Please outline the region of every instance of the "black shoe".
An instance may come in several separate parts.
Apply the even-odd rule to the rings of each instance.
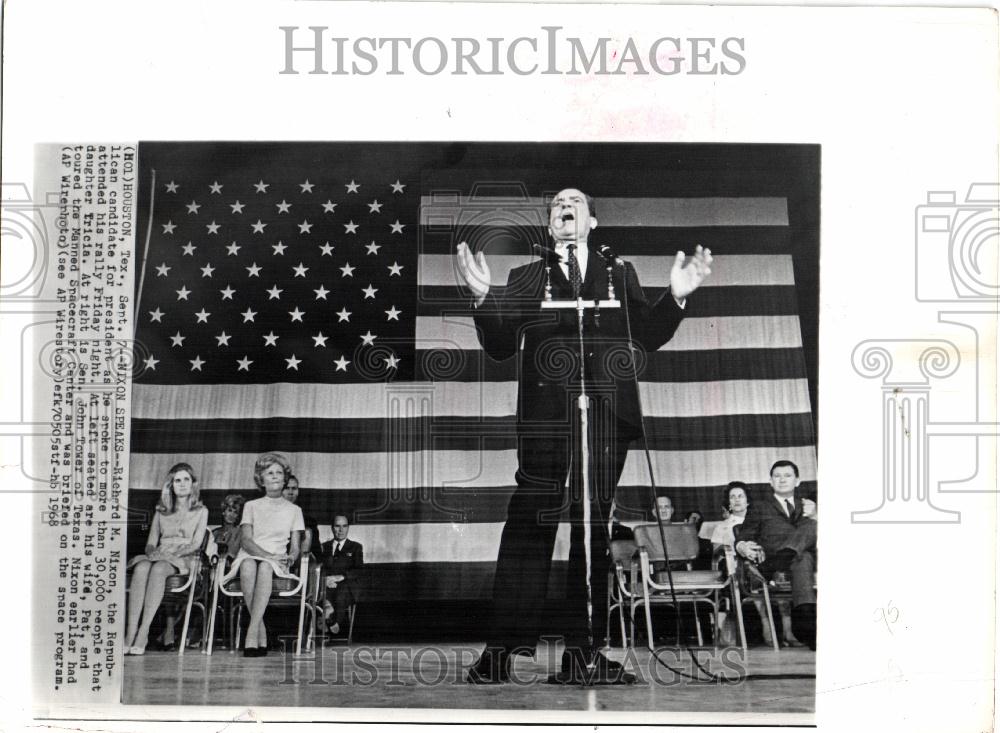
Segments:
[[[511,654],[508,649],[487,647],[474,665],[467,670],[465,681],[470,684],[501,684],[509,681],[510,675]]]
[[[610,660],[600,653],[586,654],[580,647],[570,647],[565,650],[562,659],[560,672],[550,677],[548,681],[553,684],[567,684],[593,686],[602,685],[631,685],[637,682],[635,675],[625,671],[624,667],[619,663]]]

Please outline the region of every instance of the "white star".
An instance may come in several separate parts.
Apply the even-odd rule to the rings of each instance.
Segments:
[[[403,266],[399,265],[395,260],[392,266],[387,266],[390,272],[390,276],[400,276]]]
[[[347,193],[357,193],[359,188],[359,184],[357,184],[353,179],[349,184],[345,184],[346,190],[347,188]]]
[[[381,248],[381,245],[376,244],[374,240],[367,246],[366,244],[367,254],[373,255],[377,255],[378,250]]]
[[[288,247],[279,240],[278,244],[272,245],[274,251],[274,255],[284,255],[284,250]]]
[[[188,360],[191,365],[191,372],[196,370],[201,371],[201,367],[205,362],[200,359],[200,354],[193,360]]]
[[[361,336],[364,345],[374,345],[374,340],[378,336],[371,334],[370,329],[365,334]]]
[[[294,354],[290,358],[286,358],[285,360],[287,364],[286,370],[289,369],[293,369],[298,370],[298,365],[302,360],[297,359]]]
[[[284,291],[278,288],[274,284],[271,289],[264,292],[268,292],[270,296],[269,299],[280,299],[280,294]]]
[[[278,213],[288,213],[291,205],[284,200],[275,206],[278,208]]]
[[[182,288],[176,291],[178,300],[187,300],[188,296],[191,291],[187,290],[186,287],[182,285]]]
[[[175,335],[171,337],[172,343],[172,347],[177,346],[182,346],[184,341],[186,337],[182,336],[179,330]]]
[[[312,193],[312,189],[314,188],[314,184],[311,184],[307,179],[304,183],[300,184],[301,193]]]
[[[353,270],[357,268],[352,267],[348,262],[343,267],[339,268],[342,272],[342,277],[346,277],[348,276],[353,277]]]
[[[312,337],[315,347],[326,347],[326,342],[328,338],[321,333],[323,332],[319,332],[318,334]]]
[[[402,184],[398,178],[395,183],[391,184],[394,194],[397,193],[403,193],[406,184]]]
[[[316,300],[322,299],[326,300],[326,295],[331,291],[327,290],[321,283],[320,289],[314,289],[314,293],[316,294]]]
[[[262,222],[258,217],[258,221],[251,225],[253,230],[253,233],[258,234],[262,234],[267,224]]]
[[[248,270],[248,277],[259,277],[259,273],[262,269],[261,267],[257,266],[255,262],[252,264],[254,265],[244,268]]]
[[[257,314],[258,313],[249,308],[246,311],[241,313],[244,319],[244,323],[250,322],[254,322],[254,319]]]
[[[269,334],[263,336],[265,342],[265,346],[276,346],[276,342],[279,336],[275,335],[272,330]]]
[[[215,268],[208,263],[203,267],[201,268],[202,276],[211,278],[213,273]]]
[[[334,362],[337,371],[347,371],[347,365],[351,362],[345,359],[342,355],[339,359]]]
[[[237,292],[227,284],[226,288],[220,291],[223,300],[232,300],[232,296]]]
[[[202,308],[199,312],[195,313],[197,319],[196,323],[207,323],[208,318],[211,314]]]
[[[211,193],[214,194],[221,194],[222,190],[222,185],[216,181],[210,185]]]
[[[156,268],[158,276],[166,277],[168,273],[171,268],[164,263]]]
[[[320,246],[320,248],[322,255],[327,256],[332,254],[334,247],[327,242]]]
[[[209,234],[217,234],[220,227],[221,226],[216,223],[215,224],[214,219],[210,224],[206,225]]]
[[[178,189],[178,184],[172,181],[165,185],[166,191],[172,193],[176,193]]]
[[[195,200],[192,200],[192,202],[186,205],[189,214],[197,214],[199,209],[202,205],[197,204]]]
[[[333,213],[335,208],[336,208],[337,204],[328,199],[328,201],[323,204],[324,213]]]
[[[265,193],[270,184],[264,183],[262,179],[256,184],[254,184],[257,193]]]
[[[341,311],[337,312],[339,318],[338,322],[349,322],[349,320],[351,313],[350,311],[347,311],[346,307],[342,307]]]
[[[389,357],[385,359],[387,366],[387,368],[391,369],[393,368],[397,368],[400,360],[393,354]]]
[[[310,233],[313,225],[306,220],[302,220],[304,221],[298,225],[300,234],[306,234]]]
[[[145,360],[145,367],[150,370],[155,370],[155,365],[160,362],[151,355]]]
[[[227,255],[236,255],[241,247],[234,241],[227,247]]]
[[[215,337],[217,341],[217,346],[228,346],[231,335],[229,335],[224,331]]]
[[[352,234],[356,234],[359,225],[354,223],[352,219],[348,224],[344,224],[345,229],[345,233]]]
[[[369,209],[369,213],[380,213],[381,207],[384,205],[376,199],[368,204]]]
[[[305,266],[300,262],[298,266],[292,268],[294,273],[295,273],[295,277],[304,277],[309,268]]]
[[[233,204],[229,204],[233,214],[242,213],[245,205],[240,202],[237,199]]]
[[[245,355],[243,359],[237,360],[238,366],[238,371],[245,370],[249,372],[250,370],[250,366],[254,361],[249,359]]]
[[[183,255],[189,255],[193,256],[194,251],[197,247],[189,241],[183,248]]]
[[[162,323],[162,316],[166,314],[161,311],[158,307],[153,311],[148,311],[151,318],[151,322],[157,322]]]
[[[365,294],[365,299],[370,299],[368,298],[374,299],[378,289],[374,288],[370,283],[368,287],[362,290]]]
[[[391,233],[394,234],[402,233],[405,225],[401,224],[398,219],[394,223],[390,225],[391,229]]]
[[[390,310],[384,311],[387,315],[387,321],[392,320],[399,321],[398,315],[402,313],[402,310],[397,310],[393,304]]]
[[[176,227],[171,221],[166,222],[168,223],[162,225],[164,234],[173,234],[173,232]]]
[[[305,314],[305,312],[299,310],[297,306],[296,306],[295,310],[288,312],[291,318],[292,323],[293,322],[297,321],[302,323],[302,318]]]

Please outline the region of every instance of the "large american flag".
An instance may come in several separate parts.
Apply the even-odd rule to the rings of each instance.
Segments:
[[[136,321],[140,371],[134,383],[129,505],[151,509],[168,466],[182,460],[193,463],[215,523],[224,493],[256,494],[251,471],[257,454],[273,449],[287,454],[302,484],[304,509],[322,525],[346,512],[378,578],[372,600],[390,588],[405,589],[408,597],[486,597],[515,469],[514,408],[517,388],[514,361],[494,364],[480,350],[452,259],[460,240],[486,252],[496,287],[505,284],[508,270],[531,259],[531,242],[546,242],[544,202],[561,188],[573,186],[594,195],[599,226],[591,236],[633,262],[651,298],[667,285],[671,256],[698,243],[711,247],[717,260],[711,278],[689,301],[687,317],[671,342],[647,358],[640,379],[657,482],[680,513],[695,508],[714,519],[723,485],[733,479],[762,484],[774,459],[796,460],[808,489],[815,490],[814,410],[800,320],[796,275],[816,267],[817,253],[801,258],[803,248],[815,248],[816,212],[802,197],[803,180],[815,187],[819,161],[814,148],[395,143],[285,144],[142,144]],[[647,508],[649,479],[637,447],[627,462],[617,501],[622,519],[639,518]],[[566,558],[568,533],[563,527],[554,556]]]

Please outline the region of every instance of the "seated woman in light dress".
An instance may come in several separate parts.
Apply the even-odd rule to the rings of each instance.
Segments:
[[[133,558],[128,567],[134,567],[130,588],[125,646],[125,655],[141,655],[145,653],[150,626],[163,597],[167,577],[175,573],[186,574],[190,572],[194,557],[201,547],[208,520],[208,509],[200,502],[197,479],[191,466],[186,463],[178,463],[170,469],[154,514],[144,554]]]
[[[226,582],[239,572],[244,601],[250,613],[243,656],[250,657],[266,656],[267,651],[267,634],[263,619],[271,594],[274,576],[294,578],[288,569],[297,560],[300,553],[300,538],[305,528],[301,508],[283,498],[282,492],[292,472],[288,460],[279,453],[265,453],[257,459],[254,470],[254,479],[257,486],[265,491],[265,496],[248,502],[244,505],[241,523],[241,547],[222,582]]]

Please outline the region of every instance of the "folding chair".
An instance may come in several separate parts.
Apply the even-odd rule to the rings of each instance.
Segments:
[[[626,566],[631,567],[632,560],[636,550],[636,543],[632,540],[613,540],[610,549],[611,554],[608,575],[608,581],[605,646],[610,648],[611,642],[611,616],[614,610],[618,611],[623,650],[629,643],[629,638],[626,634],[625,615],[625,605],[632,602],[631,587],[629,583],[629,575],[626,570]]]
[[[717,647],[720,592],[726,590],[730,592],[737,617],[742,647],[746,651],[746,638],[738,589],[723,558],[716,558],[715,567],[710,570],[690,570],[690,563],[698,557],[699,545],[696,526],[687,524],[663,524],[662,529],[667,545],[666,554],[661,539],[661,527],[654,523],[635,526],[634,532],[638,561],[632,565],[632,593],[631,610],[633,642],[634,646],[635,614],[639,607],[643,608],[646,622],[647,644],[652,650],[654,638],[651,611],[652,604],[674,606],[676,597],[676,604],[691,603],[696,610],[699,602],[710,605],[713,612],[713,645]],[[673,580],[673,595],[667,573],[654,571],[653,563],[665,563],[668,556],[671,563],[684,563],[688,569],[669,570]],[[699,645],[703,644],[700,622],[696,611],[695,616]]]
[[[313,607],[307,603],[309,572],[309,555],[303,555],[299,560],[299,570],[297,578],[274,577],[269,607],[298,607],[299,611],[295,654],[300,656],[306,607],[312,615],[310,623],[315,624]],[[209,625],[207,654],[211,655],[214,641],[215,621],[218,610],[219,595],[234,599],[233,606],[229,613],[229,624],[231,632],[231,652],[235,653],[240,641],[240,623],[243,604],[237,600],[243,598],[239,577],[235,577],[224,584],[222,579],[229,565],[228,558],[222,558],[215,566],[212,603],[213,611]]]

